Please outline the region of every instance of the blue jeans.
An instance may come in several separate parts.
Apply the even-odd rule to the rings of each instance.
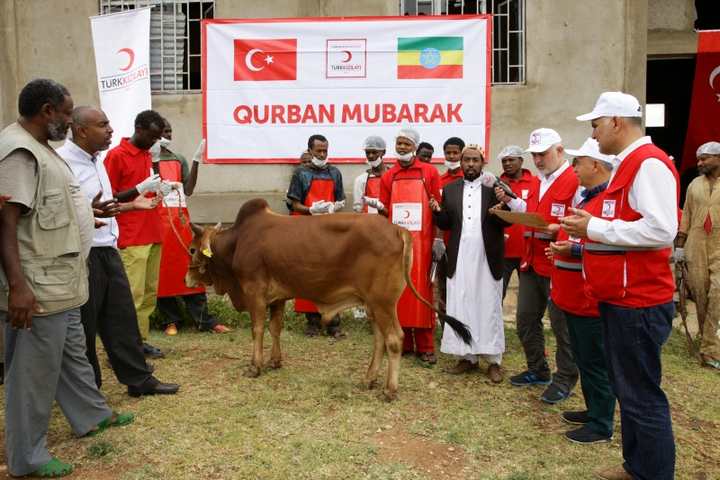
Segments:
[[[670,303],[644,308],[629,308],[603,303],[599,305],[602,322],[609,379],[620,404],[624,467],[636,480],[673,480],[675,467],[675,447],[668,400],[661,387],[661,349],[671,333],[674,304]]]

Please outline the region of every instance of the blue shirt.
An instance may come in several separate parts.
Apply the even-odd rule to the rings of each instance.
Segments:
[[[331,180],[334,182],[334,201],[341,201],[345,199],[341,172],[335,166],[329,165],[321,169],[311,167],[301,167],[296,170],[292,177],[287,194],[288,199],[292,200],[296,200],[304,204],[307,195],[310,189],[311,184],[314,179]]]

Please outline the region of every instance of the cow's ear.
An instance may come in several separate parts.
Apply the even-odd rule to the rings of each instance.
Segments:
[[[202,227],[198,226],[198,225],[191,222],[190,225],[194,235],[199,237],[202,236],[203,232],[204,231]]]

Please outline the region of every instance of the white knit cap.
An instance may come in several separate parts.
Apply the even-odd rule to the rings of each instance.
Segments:
[[[702,155],[720,155],[720,142],[711,141],[704,144],[699,147],[696,154],[696,157],[700,157]]]

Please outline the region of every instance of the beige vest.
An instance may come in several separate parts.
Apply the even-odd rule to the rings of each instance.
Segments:
[[[43,311],[39,316],[62,312],[82,305],[88,300],[88,287],[87,268],[81,254],[81,242],[77,216],[69,188],[67,171],[71,168],[53,151],[40,143],[18,124],[14,122],[0,133],[0,162],[15,150],[21,149],[29,151],[37,161],[37,188],[33,210],[18,218],[17,235],[21,265],[27,281]],[[0,265],[0,311],[8,311],[8,286],[5,274]]]

